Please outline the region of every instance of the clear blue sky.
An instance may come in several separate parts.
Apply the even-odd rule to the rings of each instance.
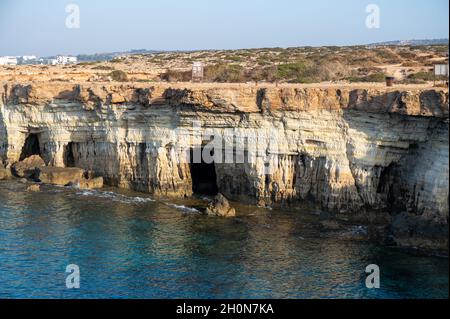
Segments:
[[[34,54],[38,55],[71,54],[121,51],[133,49],[180,50],[205,49],[230,49],[243,48],[364,44],[389,40],[412,39],[449,38],[449,0],[241,0],[52,0],[0,0],[0,55],[17,55]],[[381,29],[369,29],[365,27],[366,6],[372,3],[379,5],[381,12]],[[66,29],[65,22],[67,15],[65,8],[68,3],[79,4],[81,22],[80,29]]]

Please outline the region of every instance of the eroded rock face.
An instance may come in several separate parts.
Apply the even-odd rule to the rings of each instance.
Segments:
[[[36,169],[40,168],[45,166],[45,163],[43,159],[38,155],[34,155],[12,165],[12,170],[15,176],[21,178],[34,178],[36,174]]]
[[[278,87],[189,85],[183,84],[134,85],[90,84],[34,84],[6,85],[0,107],[0,160],[7,164],[18,162],[27,135],[33,133],[38,137],[42,157],[50,166],[73,167],[93,171],[95,176],[103,176],[105,184],[166,196],[191,196],[194,184],[186,155],[192,149],[201,147],[212,138],[208,135],[239,136],[248,139],[243,148],[246,153],[253,145],[259,148],[251,160],[214,163],[218,190],[228,198],[263,205],[287,204],[305,200],[314,201],[330,212],[349,213],[367,210],[389,210],[394,217],[403,212],[438,225],[447,225],[449,207],[448,150],[448,90],[395,88],[391,89],[335,87],[326,88],[282,86]],[[236,144],[236,140],[226,139],[222,151],[224,157],[227,141]],[[237,149],[233,149],[230,155],[237,159]]]
[[[235,217],[236,213],[235,209],[231,206],[228,200],[222,194],[218,194],[206,209],[206,213],[208,216],[225,217]]]

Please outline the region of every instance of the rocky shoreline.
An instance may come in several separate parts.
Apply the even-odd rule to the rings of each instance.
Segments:
[[[294,205],[303,201],[311,201],[336,216],[368,215],[372,211],[388,212],[391,237],[396,245],[429,249],[448,249],[448,199],[449,195],[448,162],[449,157],[448,136],[449,118],[448,91],[443,89],[338,87],[267,86],[241,85],[237,86],[186,84],[82,84],[56,83],[4,83],[0,108],[0,179],[9,177],[14,166],[21,170],[19,163],[38,155],[46,165],[36,172],[39,180],[63,185],[74,184],[87,188],[99,187],[103,184],[152,194],[158,196],[188,197],[205,187],[213,188],[229,199],[264,206]],[[186,154],[204,150],[216,135],[224,137],[211,163],[201,162],[194,165],[183,159]],[[236,136],[246,141],[241,147],[244,154],[254,152],[252,159],[237,163],[239,141]],[[232,161],[218,161],[217,152],[225,158],[231,154]],[[227,143],[232,145],[231,152],[226,147]]]

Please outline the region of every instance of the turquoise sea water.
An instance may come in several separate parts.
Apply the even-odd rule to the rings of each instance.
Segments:
[[[39,193],[28,193],[24,184],[12,182],[0,182],[0,298],[448,298],[449,280],[449,259],[422,256],[396,248],[378,246],[367,242],[326,234],[318,226],[318,210],[306,207],[293,211],[269,210],[240,206],[240,216],[234,219],[211,218],[202,216],[193,208],[205,204],[200,200],[189,200],[177,202],[160,200],[154,201],[147,195],[116,190],[88,191],[50,187]],[[370,264],[378,264],[381,270],[381,289],[370,290],[365,287],[365,267]],[[66,267],[71,263],[80,267],[80,289],[66,289]]]

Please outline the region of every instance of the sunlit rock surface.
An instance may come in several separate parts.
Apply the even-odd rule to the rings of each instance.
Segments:
[[[230,199],[262,205],[290,204],[300,200],[310,200],[333,212],[348,213],[377,209],[390,211],[393,216],[405,213],[442,227],[448,225],[449,197],[448,164],[449,157],[448,138],[448,91],[441,89],[376,88],[264,86],[244,85],[239,86],[174,84],[116,84],[26,83],[18,84],[4,83],[0,108],[0,161],[7,165],[16,163],[23,154],[27,138],[37,137],[41,156],[47,165],[62,167],[78,167],[103,177],[106,184],[166,196],[190,196],[193,192],[193,178],[185,154],[210,142],[209,135],[256,137],[244,149],[253,143],[259,150],[252,159],[243,163],[215,163],[217,190]]]

